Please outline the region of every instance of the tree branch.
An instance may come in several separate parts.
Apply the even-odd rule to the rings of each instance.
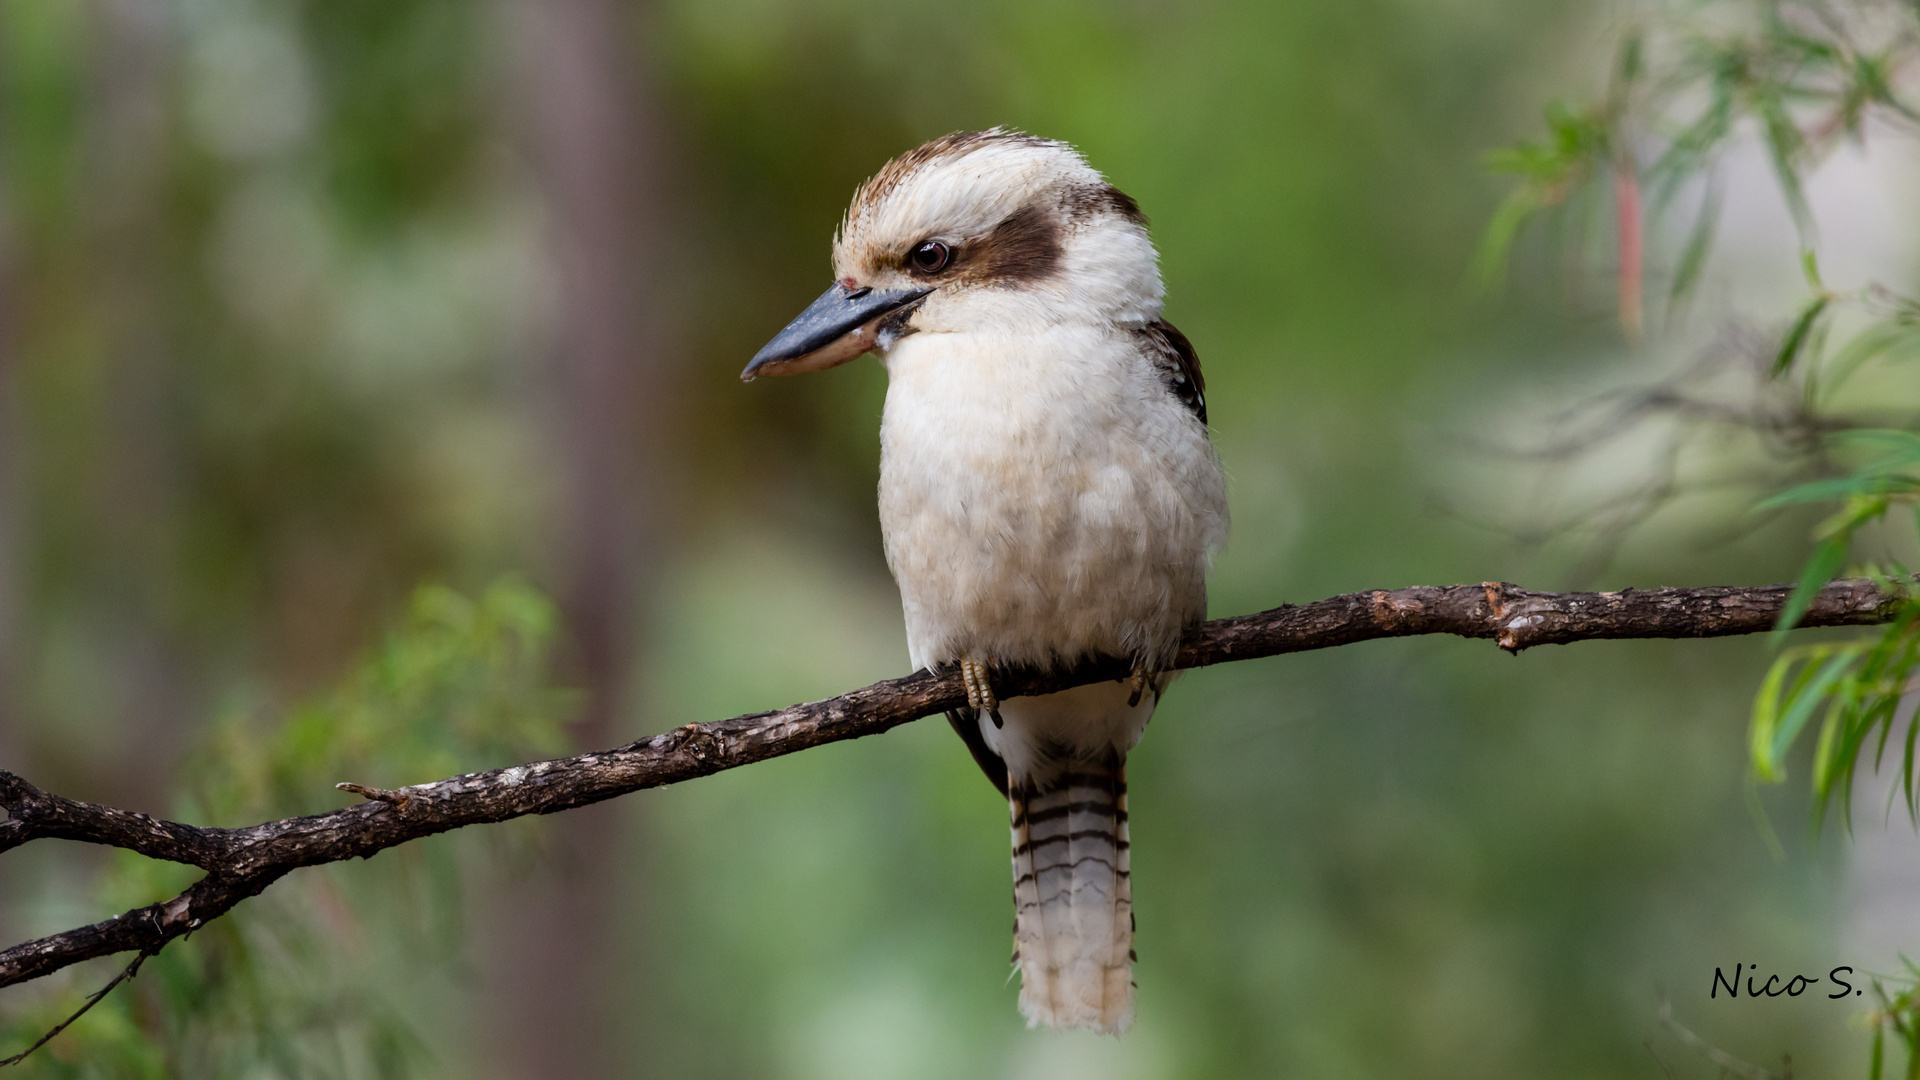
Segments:
[[[872,735],[967,702],[959,673],[921,671],[821,701],[704,724],[691,724],[611,750],[464,775],[389,791],[342,784],[370,800],[331,813],[273,821],[245,828],[201,828],[50,795],[10,772],[0,771],[0,802],[10,819],[0,823],[0,852],[39,838],[61,838],[121,848],[206,869],[208,875],[173,899],[0,952],[0,987],[29,981],[89,959],[135,949],[150,955],[300,867],[367,857],[412,840],[472,825],[571,809],[646,788],[670,784],[836,741]],[[1554,594],[1488,583],[1364,592],[1202,624],[1189,633],[1173,665],[1182,669],[1350,644],[1377,638],[1439,634],[1488,639],[1514,654],[1534,646],[1596,639],[1713,637],[1770,631],[1793,587],[1788,585]],[[1869,625],[1891,621],[1902,602],[1864,579],[1833,582],[1819,594],[1801,626]],[[1099,658],[1066,671],[997,669],[993,684],[1001,698],[1047,693],[1129,675],[1129,661]]]

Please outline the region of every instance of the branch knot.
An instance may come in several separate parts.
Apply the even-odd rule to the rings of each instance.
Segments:
[[[1405,630],[1413,617],[1425,613],[1426,607],[1418,598],[1384,590],[1374,590],[1370,596],[1370,609],[1373,622],[1382,630],[1395,633]]]
[[[695,761],[704,764],[721,757],[726,752],[721,740],[703,725],[694,722],[676,729],[673,752],[684,753]]]

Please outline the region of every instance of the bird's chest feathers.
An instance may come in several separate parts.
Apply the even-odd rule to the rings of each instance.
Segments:
[[[881,513],[901,527],[933,525],[918,519],[931,515],[943,528],[1002,543],[1042,539],[1075,524],[1103,498],[1124,498],[1133,487],[1121,372],[1115,358],[1101,355],[1103,341],[1064,332],[1037,340],[985,340],[957,335],[927,335],[903,341],[889,360],[889,387],[882,425]]]
[[[900,343],[888,358],[889,387],[883,420],[880,514],[890,564],[903,594],[912,651],[920,664],[964,655],[1037,662],[1087,651],[1132,652],[1177,630],[1200,592],[1194,557],[1178,548],[1194,547],[1178,471],[1170,466],[1162,425],[1179,422],[1177,413],[1156,414],[1125,342],[1088,332],[1062,331],[999,341],[955,334],[919,334]]]

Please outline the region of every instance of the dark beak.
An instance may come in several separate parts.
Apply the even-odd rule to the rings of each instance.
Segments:
[[[853,288],[836,282],[758,352],[740,376],[745,381],[763,375],[788,375],[823,370],[856,358],[873,348],[878,338],[878,323],[882,317],[929,294],[931,289],[879,290],[867,287]]]

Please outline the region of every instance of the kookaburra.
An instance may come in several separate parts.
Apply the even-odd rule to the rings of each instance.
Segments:
[[[1030,1023],[1118,1032],[1131,1025],[1133,937],[1125,761],[1152,715],[1183,632],[1205,617],[1205,574],[1228,529],[1223,474],[1209,439],[1201,370],[1190,342],[1162,317],[1163,286],[1142,211],[1068,145],[1002,129],[946,135],[894,159],[858,189],[832,246],[835,283],[752,359],[742,378],[818,371],[874,351],[888,370],[878,502],[886,556],[902,596],[910,656],[917,667],[960,667],[971,706],[948,717],[984,771],[1010,802],[1020,1008]],[[1131,658],[1133,679],[996,702],[990,676],[995,666],[1069,666],[1092,655]]]

